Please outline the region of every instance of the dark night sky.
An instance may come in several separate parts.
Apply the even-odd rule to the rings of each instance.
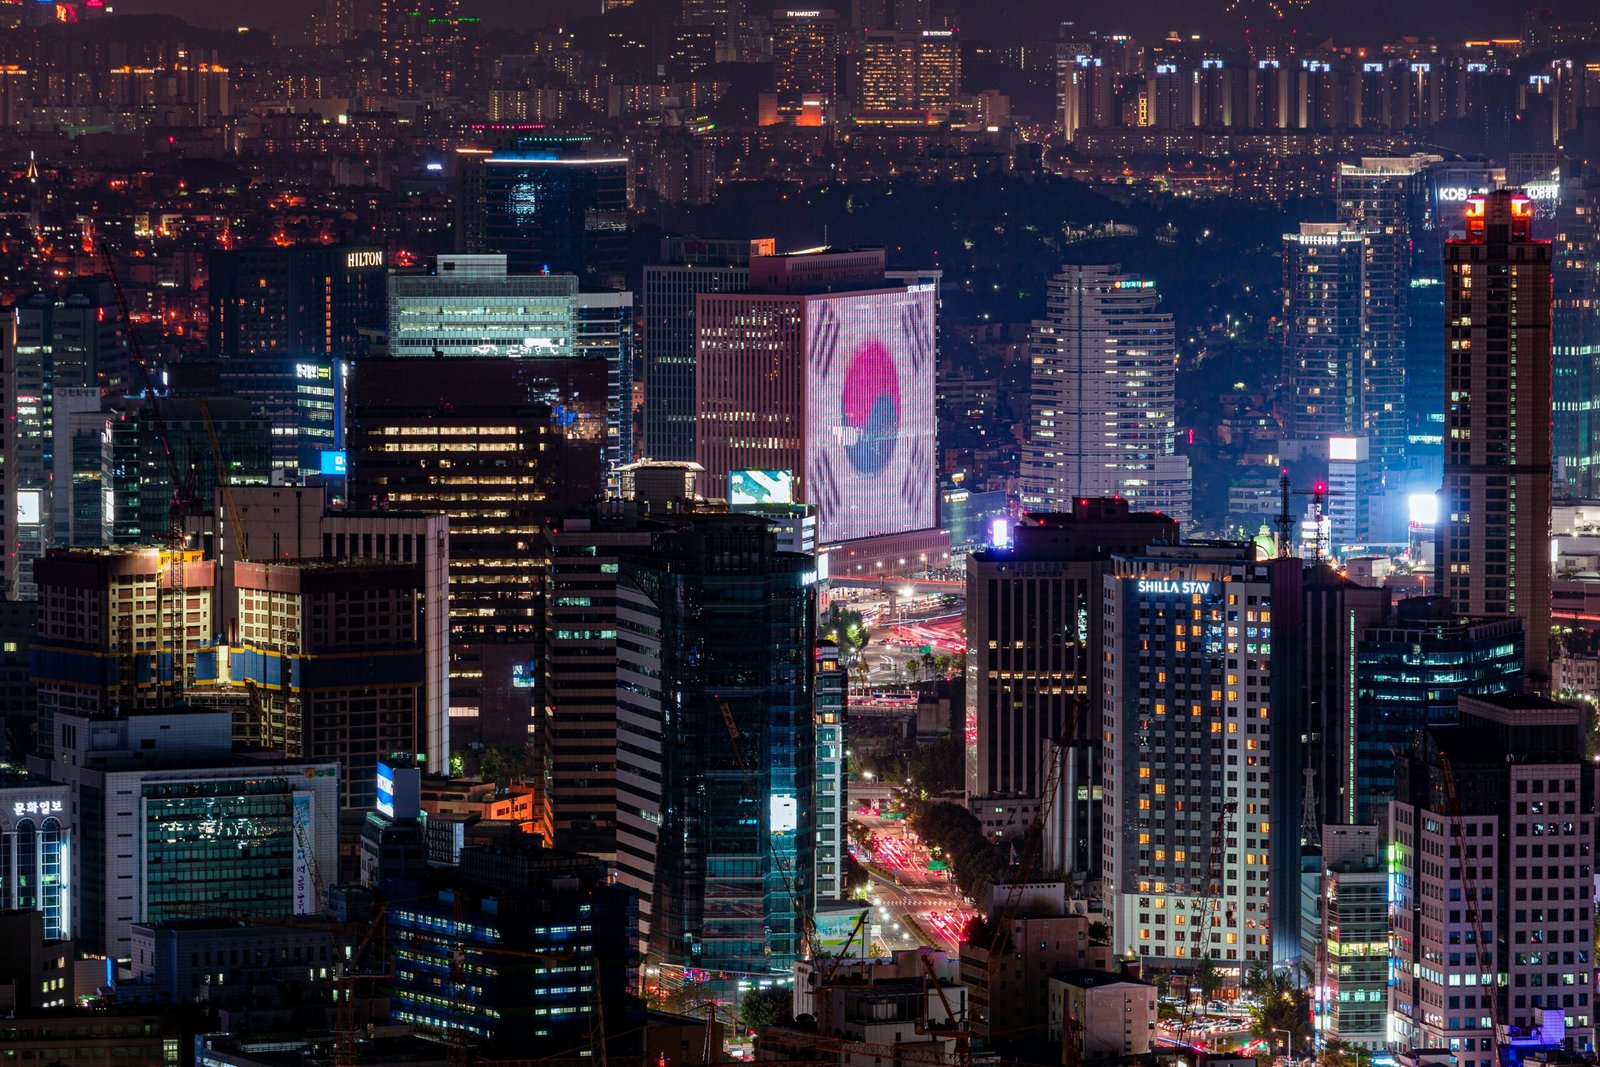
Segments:
[[[1510,0],[1310,0],[1309,5],[1287,21],[1313,35],[1335,34],[1340,41],[1398,34],[1439,37],[1442,41],[1480,35],[1516,35],[1523,10],[1538,4],[1560,16],[1594,15],[1595,5],[1587,0],[1530,0],[1525,4]],[[953,7],[980,9],[985,30],[999,23],[1038,33],[1061,18],[1074,18],[1086,27],[1153,37],[1173,28],[1185,32],[1225,32],[1239,21],[1223,14],[1226,0],[1019,0],[957,0]],[[117,13],[172,13],[197,24],[212,26],[255,25],[293,29],[321,0],[111,0]],[[577,13],[598,9],[598,0],[463,0],[467,12],[493,23],[531,26],[556,19],[571,20]],[[1264,7],[1265,0],[1239,0],[1242,8]],[[934,7],[953,6],[937,0]],[[968,18],[969,34],[975,27]]]

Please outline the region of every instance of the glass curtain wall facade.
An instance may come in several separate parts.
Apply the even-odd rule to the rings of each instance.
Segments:
[[[1357,716],[1356,819],[1362,823],[1375,822],[1395,793],[1394,750],[1407,750],[1418,732],[1428,727],[1450,725],[1457,721],[1457,696],[1516,693],[1523,689],[1524,634],[1521,619],[1458,619],[1449,614],[1448,602],[1438,597],[1399,603],[1395,620],[1389,625],[1367,629],[1357,647]]]
[[[146,782],[142,787],[146,906],[144,921],[154,923],[193,916],[196,906],[237,907],[268,916],[295,914],[294,871],[296,860],[295,798],[287,779],[267,777],[257,779],[227,779]]]
[[[641,891],[641,925],[649,961],[668,968],[757,975],[788,974],[800,955],[803,923],[798,908],[809,907],[814,864],[814,775],[813,633],[815,620],[815,564],[811,557],[780,552],[765,519],[733,515],[698,515],[660,538],[652,554],[622,561],[618,579],[629,593],[618,620],[619,692],[619,862],[621,880]]]

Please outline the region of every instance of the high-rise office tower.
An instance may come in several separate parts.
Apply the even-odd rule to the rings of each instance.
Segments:
[[[1460,697],[1458,725],[1426,730],[1399,769],[1396,798],[1389,806],[1390,937],[1389,1038],[1407,1048],[1456,1048],[1461,1067],[1494,1067],[1492,1025],[1524,1035],[1538,1028],[1549,1043],[1575,1049],[1592,1047],[1595,1034],[1592,987],[1584,977],[1593,936],[1592,840],[1595,826],[1595,777],[1584,747],[1583,714],[1578,708],[1527,695]]]
[[[609,404],[607,458],[613,468],[631,460],[633,445],[632,388],[634,344],[633,298],[629,292],[579,293],[575,274],[510,274],[506,254],[439,255],[431,272],[391,275],[388,355],[395,358],[502,357],[528,359],[571,357],[601,360],[607,367]]]
[[[752,255],[774,255],[776,243],[771,239],[736,241],[666,238],[661,245],[661,264],[645,265],[642,297],[644,381],[645,394],[642,452],[656,460],[693,461],[695,454],[696,401],[696,297],[701,293],[738,293],[749,287],[749,263]]]
[[[701,490],[708,496],[727,497],[731,472],[748,470],[790,472],[796,501],[817,506],[820,541],[826,545],[934,528],[935,284],[905,284],[885,277],[882,249],[752,257],[747,294],[698,294],[695,316],[698,337],[696,459],[705,469]]]
[[[1022,458],[1021,497],[1025,508],[1064,512],[1076,498],[1124,496],[1135,510],[1164,513],[1186,523],[1191,511],[1191,475],[1188,458],[1175,455],[1175,404],[1176,356],[1171,313],[1158,311],[1159,297],[1153,281],[1124,273],[1115,265],[1065,266],[1049,284],[1047,318],[1035,321],[1029,335],[1033,367],[1030,427]]]
[[[1195,958],[1211,957],[1224,972],[1292,960],[1298,956],[1300,863],[1296,798],[1302,783],[1279,769],[1280,761],[1294,767],[1300,725],[1276,711],[1291,703],[1292,670],[1273,670],[1283,660],[1292,664],[1299,563],[1293,560],[1257,562],[1253,545],[1190,545],[1152,548],[1140,555],[1117,555],[1105,583],[1103,728],[1105,760],[1103,884],[1115,951],[1132,951],[1156,965],[1192,966]],[[1210,871],[1218,833],[1222,843],[1220,895],[1211,890]]]
[[[595,499],[604,489],[607,395],[606,369],[599,361],[573,358],[515,359],[487,357],[425,360],[358,360],[350,371],[349,500],[354,507],[384,507],[403,512],[436,512],[449,516],[451,644],[451,728],[462,740],[527,740],[535,700],[530,681],[543,629],[543,563],[534,550],[547,519]]]
[[[217,458],[212,445],[213,434],[231,483],[237,485],[267,485],[272,475],[273,428],[268,417],[255,413],[248,401],[240,397],[198,393],[160,398],[129,398],[115,402],[108,411],[102,441],[103,520],[110,544],[135,545],[167,541],[171,530],[174,487],[166,456],[169,445],[178,470],[186,473],[194,501],[209,507],[220,484]]]
[[[808,99],[816,99],[824,108],[838,102],[839,65],[842,52],[843,23],[837,12],[831,9],[779,9],[772,14],[773,77],[774,87],[783,103],[798,104]]]
[[[1361,634],[1367,626],[1381,622],[1392,597],[1389,590],[1359,584],[1324,561],[1304,565],[1300,575],[1300,632],[1303,638],[1292,650],[1297,658],[1290,663],[1287,651],[1274,668],[1289,680],[1295,703],[1280,710],[1296,722],[1301,744],[1299,753],[1283,754],[1273,762],[1276,773],[1312,788],[1318,822],[1352,823],[1355,800],[1350,791],[1356,774],[1352,762],[1358,735],[1358,690],[1351,666]],[[1280,811],[1274,822],[1282,823],[1286,815]]]
[[[1346,546],[1365,546],[1374,539],[1375,500],[1382,486],[1383,475],[1372,452],[1372,439],[1363,435],[1353,436],[1335,436],[1327,439],[1328,478],[1327,483],[1328,495],[1324,512],[1333,553],[1346,556]]]
[[[38,695],[37,751],[48,759],[59,743],[55,722],[59,714],[74,712],[88,714],[172,705],[193,681],[196,655],[213,630],[213,564],[194,550],[122,549],[52,549],[36,563],[40,611],[31,650],[31,669]]]
[[[1428,156],[1394,158],[1363,158],[1358,165],[1343,164],[1338,173],[1338,219],[1365,237],[1361,334],[1361,430],[1369,438],[1373,460],[1382,467],[1394,466],[1404,455],[1408,425],[1405,407],[1408,327],[1412,248],[1410,218],[1424,192],[1423,177]]]
[[[328,454],[342,451],[343,388],[347,364],[342,359],[325,356],[262,355],[215,361],[193,361],[168,365],[175,390],[181,380],[203,377],[206,392],[248,403],[248,411],[270,423],[270,462],[273,475],[284,483],[301,484],[313,476],[327,472]],[[122,401],[112,401],[112,407],[126,407]]]
[[[72,547],[93,547],[108,543],[104,520],[104,471],[102,463],[102,439],[106,422],[99,389],[91,388],[57,390],[54,403],[53,422],[53,449],[49,523],[51,541],[57,545]]]
[[[128,365],[131,355],[123,323],[109,279],[101,275],[74,278],[66,283],[60,296],[37,294],[20,300],[13,313],[21,354],[41,357],[63,386],[80,385],[98,386],[114,394],[142,385],[138,371]]]
[[[1515,614],[1526,620],[1527,676],[1536,687],[1549,678],[1550,660],[1551,311],[1551,242],[1532,238],[1533,203],[1521,194],[1503,190],[1468,200],[1465,237],[1446,243],[1447,384],[1444,471],[1436,545],[1436,588],[1453,600],[1457,613],[1473,616]]]
[[[573,274],[509,274],[506,254],[440,255],[427,273],[397,273],[389,276],[388,356],[398,358],[510,356],[528,358],[572,355],[574,344],[574,304],[579,280]]]
[[[461,24],[461,0],[382,0],[379,31],[380,69],[383,91],[396,95],[448,94],[459,89],[466,43]]]
[[[1287,327],[1284,352],[1284,431],[1292,440],[1317,440],[1357,434],[1362,427],[1362,319],[1366,238],[1360,232],[1341,223],[1302,223],[1298,233],[1283,235],[1284,316]]]
[[[1591,177],[1569,179],[1563,183],[1557,205],[1554,243],[1552,321],[1552,455],[1555,492],[1566,497],[1591,498],[1600,493],[1600,259],[1594,254],[1600,246],[1600,224],[1595,213],[1600,209],[1600,183]]]
[[[368,334],[386,327],[388,252],[380,245],[297,245],[219,251],[209,254],[207,355],[224,363],[225,371],[243,362],[270,361],[276,366],[325,357],[347,359],[366,353]]]
[[[549,591],[545,614],[542,704],[537,736],[556,845],[599,856],[614,857],[617,845],[618,791],[617,631],[618,569],[621,553],[648,552],[658,527],[638,519],[636,509],[609,501],[593,516],[564,518],[545,533]]]
[[[1420,731],[1457,722],[1458,697],[1521,693],[1523,680],[1524,634],[1520,618],[1465,618],[1456,616],[1447,597],[1417,597],[1399,601],[1381,618],[1361,627],[1355,652],[1357,697],[1354,743],[1354,778],[1347,782],[1345,810],[1327,815],[1376,823],[1395,794],[1395,750],[1404,751]]]
[[[55,539],[55,512],[69,499],[55,500],[57,447],[71,449],[57,429],[57,420],[71,421],[73,414],[98,411],[102,389],[124,389],[129,374],[128,345],[108,283],[102,278],[75,279],[61,298],[41,293],[24,298],[0,320],[0,395],[3,399],[4,430],[0,445],[0,479],[8,505],[0,519],[3,552],[0,556],[0,595],[15,599],[31,599],[35,594],[31,565]]]
[[[567,273],[578,275],[582,288],[600,290],[623,288],[632,189],[630,160],[626,155],[601,153],[585,139],[550,135],[521,137],[503,148],[458,150],[457,252],[506,254],[512,274]]]
[[[243,742],[284,753],[286,757],[339,764],[342,804],[349,809],[373,806],[377,766],[400,754],[410,760],[418,753],[426,693],[427,629],[423,612],[425,572],[423,564],[366,560],[323,561],[279,560],[234,563],[239,622],[238,645],[216,645],[199,662],[197,685],[248,694],[249,706],[235,717],[235,733]]]
[[[1077,876],[1092,876],[1099,871],[1102,770],[1100,713],[1103,581],[1115,552],[1138,552],[1153,544],[1176,544],[1179,524],[1168,516],[1131,512],[1127,500],[1078,499],[1070,514],[1032,514],[1014,527],[1012,547],[978,551],[968,558],[966,612],[967,651],[967,725],[976,741],[967,751],[966,800],[990,837],[1014,836],[1031,825],[1058,744],[1067,754],[1056,799],[1062,838],[1072,846],[1060,866]],[[1067,737],[1066,728],[1075,709],[1077,729]]]
[[[574,357],[602,362],[607,369],[607,466],[613,471],[635,459],[634,363],[635,359],[635,309],[633,293],[629,292],[578,293],[574,306]]]
[[[647,961],[666,970],[698,969],[738,976],[788,974],[801,953],[802,910],[812,906],[815,754],[813,674],[816,564],[811,556],[781,552],[765,518],[731,514],[674,515],[650,552],[622,559],[619,570],[617,635],[618,879],[640,894],[640,933]]]

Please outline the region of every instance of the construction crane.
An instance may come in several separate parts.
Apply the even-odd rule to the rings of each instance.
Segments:
[[[1467,915],[1476,949],[1475,953],[1479,970],[1479,988],[1482,993],[1489,1021],[1490,1064],[1499,1064],[1499,1016],[1498,969],[1494,960],[1496,945],[1486,938],[1482,918],[1483,908],[1474,870],[1476,857],[1468,858],[1465,825],[1452,762],[1447,752],[1441,749],[1438,754],[1442,781],[1451,825],[1451,831],[1464,889]]]
[[[927,954],[919,951],[918,955],[919,961],[926,976],[941,1003],[947,1019],[954,1026],[957,1022],[958,1014],[953,1008],[945,992],[942,982],[933,967],[932,963]],[[925,1033],[938,1032],[931,1029],[926,1030],[919,1028],[918,1033]]]
[[[233,492],[231,469],[225,460],[223,449],[208,403],[202,398],[196,398],[196,404],[203,420],[215,469],[218,486],[223,497],[224,517],[234,530],[238,545],[237,559],[246,561],[250,559],[247,536]]]
[[[1192,898],[1190,910],[1191,949],[1190,954],[1197,978],[1205,959],[1209,958],[1210,952],[1207,940],[1215,911],[1223,892],[1223,860],[1232,821],[1238,810],[1237,801],[1229,800],[1221,806],[1213,823],[1212,840],[1208,857],[1206,883],[1203,893]],[[1189,1027],[1194,998],[1186,996],[1179,1034],[1184,1035]]]
[[[290,915],[270,915],[257,912],[211,908],[201,905],[189,905],[177,910],[186,915],[231,921],[248,926],[319,931],[335,936],[335,945],[354,943],[337,975],[331,979],[334,1001],[334,1067],[357,1067],[356,1045],[360,1030],[356,1020],[355,990],[359,984],[393,978],[392,971],[386,968],[380,971],[361,970],[369,948],[382,939],[388,908],[387,904],[379,906],[369,922],[342,922],[328,916]]]
[[[336,1002],[334,1067],[357,1067],[356,1047],[359,1030],[356,1021],[355,992],[358,983],[392,977],[392,972],[368,973],[359,970],[365,953],[375,940],[379,940],[385,923],[386,907],[380,906],[372,922],[333,983]]]
[[[786,893],[795,909],[801,932],[800,956],[811,956],[818,941],[813,912],[792,871],[777,849],[771,848],[772,862],[782,879]],[[745,776],[749,798],[758,813],[763,801],[757,782],[757,769],[745,749],[743,735],[738,727],[730,706],[722,696],[713,694],[712,698],[719,710],[725,725],[736,762]],[[778,838],[779,832],[769,830],[769,838]]]
[[[1080,695],[1070,703],[1062,730],[1056,742],[1054,757],[1050,761],[1037,809],[1025,837],[1024,854],[1015,871],[1010,874],[1005,902],[991,920],[993,929],[982,980],[986,993],[986,1004],[992,998],[1000,961],[1010,942],[1012,926],[1020,909],[1024,885],[1038,861],[1043,848],[1044,833],[1058,797],[1066,760],[1070,758],[1072,746],[1076,740],[1086,698]],[[971,1038],[971,1011],[964,1024],[956,1033],[955,1063],[960,1067],[969,1067],[972,1061]]]
[[[173,656],[170,684],[175,694],[183,689],[187,664],[186,575],[184,556],[187,542],[184,519],[194,508],[192,477],[179,462],[148,360],[134,326],[129,303],[121,283],[110,247],[101,239],[99,249],[115,297],[126,336],[132,363],[141,376],[146,405],[167,472],[172,492],[168,515],[167,592],[163,611],[159,605],[156,613],[157,633],[155,653],[155,675],[159,685],[165,674],[159,669],[164,637],[178,642]]]

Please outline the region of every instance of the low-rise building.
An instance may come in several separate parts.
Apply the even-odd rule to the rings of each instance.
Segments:
[[[994,922],[978,924],[971,940],[960,945],[960,982],[971,990],[971,1024],[975,1035],[983,1039],[992,1034],[1013,1034],[1046,1027],[1049,1005],[1048,976],[1082,970],[1111,972],[1112,952],[1110,945],[1091,938],[1090,927],[1096,921],[1087,913],[1066,913],[1066,902],[1038,892],[1023,894],[1016,915],[1002,925],[997,938]],[[996,886],[996,897],[1001,899],[1006,887]],[[997,947],[1001,957],[991,962],[991,954]],[[1001,909],[991,906],[991,915]]]
[[[72,901],[73,877],[68,859],[73,849],[73,837],[67,816],[68,788],[10,764],[0,763],[0,909],[36,909],[41,912],[44,936],[51,939],[71,938],[74,929]]]
[[[217,1007],[263,1007],[292,1001],[322,1006],[318,988],[336,975],[344,954],[330,930],[281,927],[213,919],[193,919],[134,924],[131,929],[131,978],[116,985],[118,1002],[180,1004],[203,1000]]]
[[[1321,879],[1310,942],[1314,946],[1312,995],[1313,1021],[1322,1041],[1339,1040],[1360,1049],[1374,1051],[1384,1048],[1387,1035],[1388,874],[1378,861],[1381,844],[1378,827],[1370,825],[1327,825],[1322,832]]]
[[[184,1048],[192,1046],[193,1038],[181,1014],[133,1008],[126,1010],[65,1009],[41,1014],[20,1014],[0,1019],[0,1046],[8,1061],[44,1063],[69,1062],[91,1062],[100,1067],[142,1067],[181,1063]]]
[[[1078,969],[1051,976],[1047,983],[1050,1040],[1061,1042],[1066,1063],[1149,1054],[1157,1020],[1157,987],[1139,978],[1098,970]]]
[[[36,909],[0,910],[0,1015],[29,1012],[70,1006],[74,999],[74,944],[69,940],[53,939],[47,936],[42,912]]]
[[[225,911],[281,916],[321,912],[323,888],[337,880],[339,781],[336,763],[275,759],[271,753],[234,752],[230,711],[187,708],[151,709],[115,714],[61,713],[56,719],[57,743],[52,761],[33,758],[29,767],[66,785],[69,797],[63,822],[73,839],[68,872],[74,929],[81,948],[120,959],[130,956],[133,925]]]
[[[441,877],[441,887],[435,894],[396,902],[387,911],[384,935],[395,970],[390,992],[392,1019],[433,1037],[456,1035],[489,1051],[522,1055],[533,1049],[582,1048],[592,1036],[600,1003],[619,1003],[625,992],[627,968],[616,964],[637,954],[633,907],[627,890],[607,882],[603,863],[593,858],[544,848],[537,837],[515,834],[500,846],[463,849],[459,871]]]

